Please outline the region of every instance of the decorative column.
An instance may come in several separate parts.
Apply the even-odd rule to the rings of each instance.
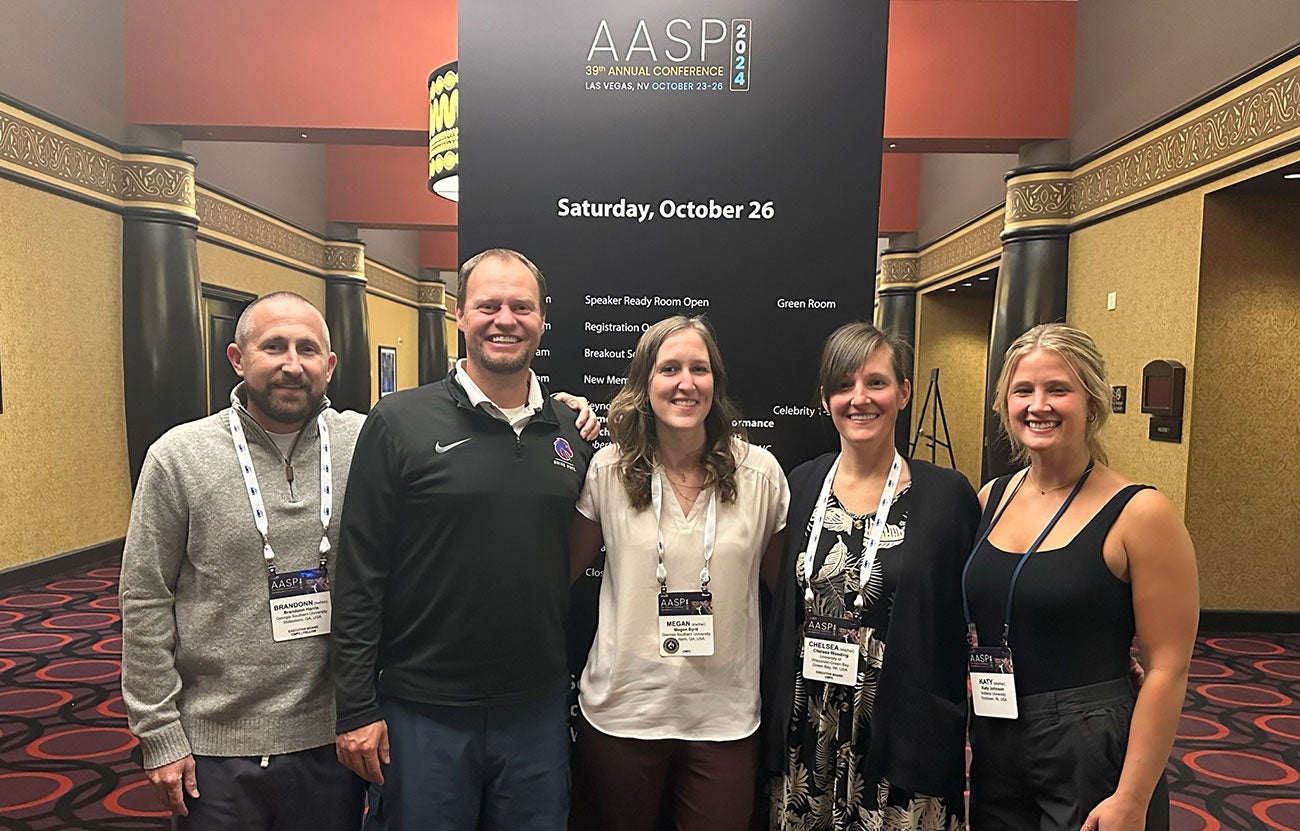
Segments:
[[[149,446],[172,426],[204,416],[207,410],[206,365],[201,333],[200,294],[196,240],[198,218],[195,207],[194,158],[178,151],[141,147],[123,147],[117,172],[118,196],[122,203],[122,272],[123,382],[129,471],[134,488]]]
[[[417,290],[418,319],[419,381],[421,385],[441,380],[448,374],[448,352],[446,338],[446,325],[445,284],[440,281],[423,282],[424,272],[434,269],[421,269],[421,281]]]
[[[332,341],[332,349],[339,359],[329,387],[329,395],[334,409],[368,413],[371,405],[371,362],[364,255],[364,245],[356,239],[328,239],[325,244],[326,318]],[[346,230],[332,225],[329,230],[332,235]]]
[[[1010,448],[992,406],[1005,353],[1013,341],[1034,325],[1065,320],[1068,280],[1069,224],[1071,213],[1071,168],[1066,164],[1046,164],[1019,168],[1008,173],[1002,259],[998,279],[987,369],[986,402],[982,480],[986,481],[1017,469],[1010,456]]]
[[[905,341],[912,355],[912,365],[908,367],[909,376],[915,375],[915,327],[917,306],[916,289],[920,274],[919,252],[890,252],[883,253],[881,260],[881,272],[877,290],[878,305],[877,319],[882,330],[893,333]],[[895,430],[895,443],[900,453],[907,455],[912,431],[912,400],[900,411]],[[912,377],[913,400],[917,394],[917,379]]]

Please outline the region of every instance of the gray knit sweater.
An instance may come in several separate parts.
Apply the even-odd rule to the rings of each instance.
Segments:
[[[123,692],[132,732],[140,738],[147,769],[193,754],[216,756],[260,756],[293,752],[333,743],[335,718],[332,686],[328,672],[328,635],[277,643],[272,639],[267,570],[230,433],[226,409],[216,414],[172,429],[149,449],[136,490],[124,552],[120,590],[123,625]],[[317,567],[319,558],[319,431],[313,418],[293,453],[294,483],[287,484],[284,457],[232,394],[241,418],[269,517],[269,535],[280,573]],[[364,415],[326,410],[331,439],[334,518],[328,531],[334,548],[353,449]],[[333,580],[333,550],[328,559]]]

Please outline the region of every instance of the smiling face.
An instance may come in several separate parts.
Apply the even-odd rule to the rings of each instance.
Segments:
[[[692,329],[683,329],[665,339],[658,350],[648,383],[648,397],[656,422],[656,429],[661,435],[666,431],[678,431],[690,434],[698,433],[701,442],[705,436],[704,422],[713,404],[713,374],[707,348],[701,335]]]
[[[469,276],[456,313],[458,326],[465,336],[467,359],[473,370],[504,375],[513,375],[527,370],[540,342],[545,323],[538,282],[526,265],[512,258],[490,257],[477,264]]]
[[[888,346],[879,346],[869,354],[866,361],[849,377],[841,379],[834,389],[823,392],[823,405],[829,412],[844,445],[863,445],[879,442],[893,443],[898,412],[908,404],[911,391],[910,382],[905,379],[900,382],[895,375],[892,355]]]
[[[1060,452],[1080,453],[1086,446],[1085,438],[1089,411],[1089,400],[1082,383],[1064,359],[1055,351],[1035,348],[1019,360],[1010,375],[1007,391],[1007,421],[1012,437],[1031,453]]]
[[[302,300],[291,298],[271,298],[248,309],[247,334],[242,344],[231,344],[226,352],[237,374],[244,379],[249,414],[266,430],[283,433],[296,430],[319,409],[337,359],[328,349],[324,320],[315,308]]]

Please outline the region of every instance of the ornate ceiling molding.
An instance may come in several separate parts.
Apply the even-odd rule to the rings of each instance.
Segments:
[[[1002,245],[1000,236],[1004,223],[1004,210],[999,208],[923,248],[920,255],[920,283],[930,283],[955,273],[990,262],[1001,255]]]
[[[116,210],[137,209],[161,210],[195,219],[195,198],[194,163],[167,155],[136,152],[124,153],[99,141],[67,129],[47,119],[0,101],[0,171],[39,182],[45,186],[73,197],[98,203]]]
[[[354,277],[366,280],[367,264],[364,251],[364,244],[357,242],[330,240],[325,240],[323,254],[324,270],[327,275]]]
[[[445,285],[438,283],[430,283],[422,282],[418,284],[416,302],[423,307],[447,311],[447,298]]]
[[[319,276],[325,269],[325,244],[321,239],[249,206],[200,186],[197,195],[197,207],[200,220],[199,237],[222,243],[239,250],[276,261]]]
[[[878,289],[897,287],[914,287],[920,278],[920,263],[919,254],[915,252],[886,254],[881,257],[881,271],[877,285]]]
[[[365,274],[368,292],[374,294],[387,297],[409,305],[415,305],[418,301],[419,284],[415,279],[368,259],[365,262]]]
[[[1262,155],[1300,146],[1300,55],[1247,80],[1183,114],[1138,135],[1067,173],[1029,173],[1011,178],[1007,190],[1006,233],[1053,226],[1074,228],[1162,198],[1169,194],[1199,184],[1239,168]]]

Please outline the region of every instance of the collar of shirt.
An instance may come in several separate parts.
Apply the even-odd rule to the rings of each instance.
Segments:
[[[518,432],[526,422],[544,406],[540,385],[534,372],[529,370],[529,388],[527,400],[523,407],[513,411],[519,413],[512,418],[498,405],[487,396],[474,382],[465,368],[466,359],[462,358],[456,362],[456,380],[463,388],[472,406],[484,409],[495,417],[513,426]]]

